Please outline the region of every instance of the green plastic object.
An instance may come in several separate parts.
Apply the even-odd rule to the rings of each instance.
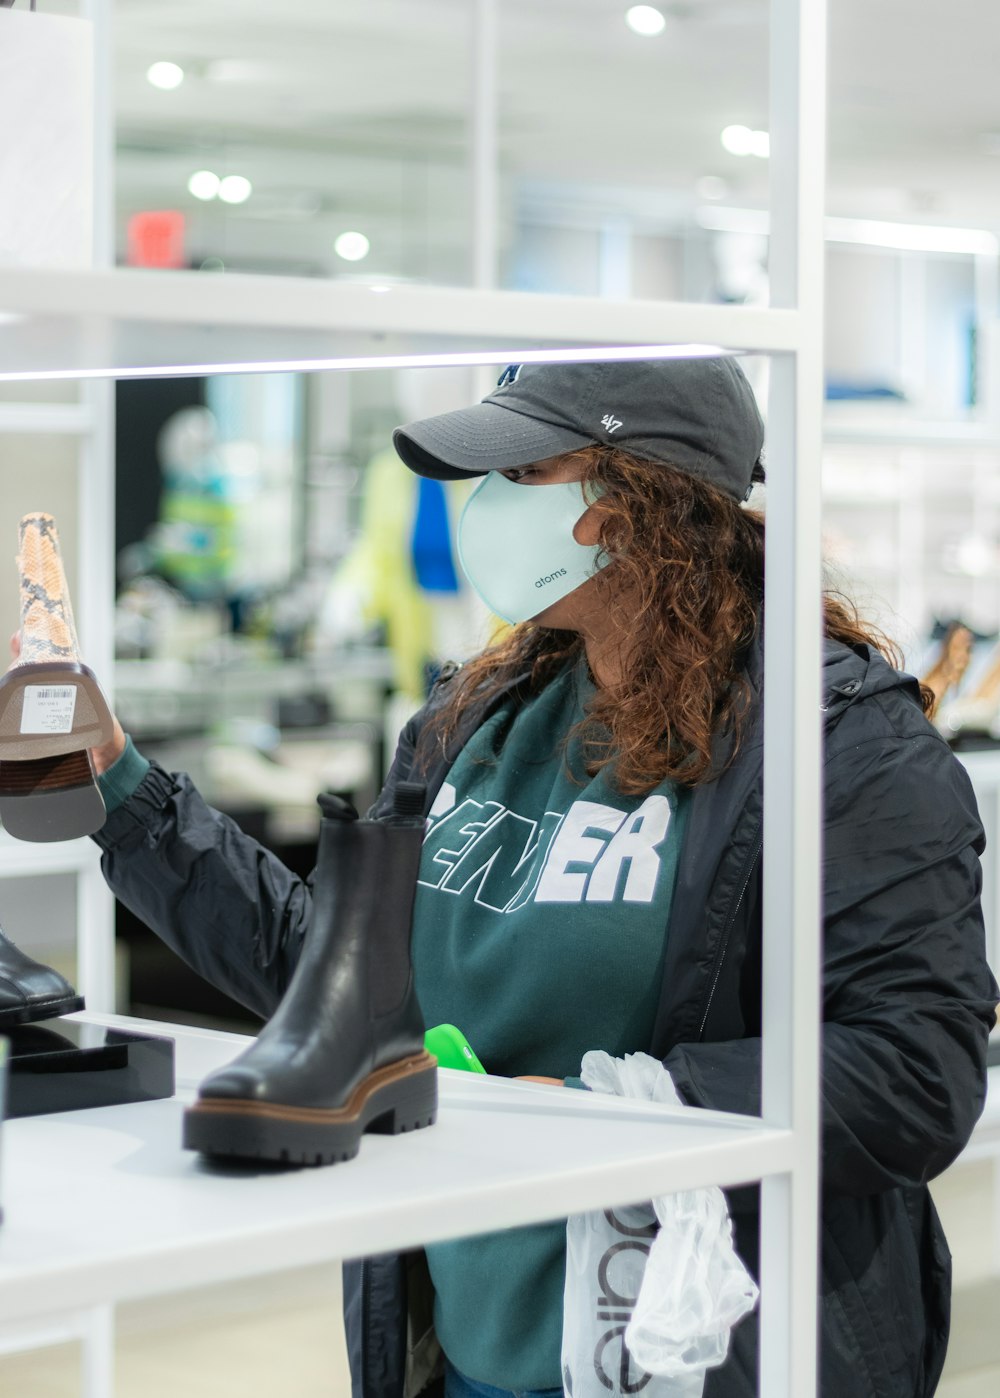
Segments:
[[[450,1024],[441,1024],[427,1031],[425,1037],[425,1048],[436,1057],[440,1067],[469,1071],[483,1075],[486,1071],[465,1037],[458,1028]]]

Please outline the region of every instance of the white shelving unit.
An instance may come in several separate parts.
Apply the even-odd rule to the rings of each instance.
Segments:
[[[78,570],[75,605],[87,659],[98,674],[109,678],[113,673],[113,640],[112,636],[114,516],[113,409],[112,384],[82,383],[77,403],[0,403],[0,432],[69,436],[77,442],[78,495],[80,500]],[[75,873],[77,877],[77,985],[94,1009],[111,1010],[114,1004],[113,940],[113,900],[101,877],[96,848],[88,841],[49,845],[31,845],[15,841],[0,831],[0,878]]]
[[[6,380],[381,366],[413,362],[503,363],[559,348],[598,358],[624,350],[642,358],[665,346],[699,344],[774,354],[770,389],[767,710],[765,717],[764,1066],[762,1121],[701,1115],[697,1121],[523,1085],[445,1083],[442,1124],[403,1143],[365,1139],[362,1167],[251,1181],[213,1180],[177,1149],[178,1101],[13,1123],[4,1201],[8,1217],[0,1242],[0,1295],[9,1314],[42,1321],[43,1313],[94,1302],[87,1381],[90,1398],[109,1392],[113,1325],[108,1305],[129,1295],[542,1219],[708,1183],[762,1181],[761,1392],[769,1398],[810,1398],[816,1391],[820,894],[819,491],[822,397],[825,8],[820,0],[774,0],[772,7],[772,309],[590,299],[423,287],[382,288],[269,278],[102,271],[87,273],[0,273],[0,377]],[[103,549],[76,602],[95,668],[110,674],[110,476],[100,465],[109,419],[106,399],[87,426],[92,474],[83,495],[86,544]],[[196,1035],[203,1057],[187,1055],[192,1036],[179,1031],[187,1093],[219,1045]],[[106,972],[106,943],[85,954],[84,973],[99,987]],[[477,1169],[448,1167],[450,1146],[473,1155]],[[480,34],[488,31],[493,0],[480,0]],[[405,1180],[404,1207],[385,1205]],[[96,47],[109,52],[106,26]],[[484,185],[478,215],[490,204]]]
[[[0,1259],[0,1312],[5,1322],[36,1320],[54,1308],[103,1304],[341,1257],[368,1255],[483,1230],[484,1223],[501,1228],[709,1183],[734,1184],[790,1167],[792,1140],[788,1130],[762,1128],[754,1118],[639,1103],[446,1070],[441,1073],[441,1111],[435,1128],[398,1138],[365,1136],[358,1161],[334,1169],[255,1174],[235,1182],[230,1172],[213,1172],[179,1148],[181,1114],[203,1076],[230,1061],[250,1040],[210,1031],[174,1027],[178,1094],[171,1100],[9,1122],[4,1186],[18,1206],[8,1211]],[[85,1014],[74,1019],[163,1034],[163,1024]]]

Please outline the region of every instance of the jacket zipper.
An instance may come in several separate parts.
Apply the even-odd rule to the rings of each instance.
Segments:
[[[748,862],[747,871],[736,900],[727,918],[716,959],[712,983],[709,989],[702,1018],[698,1031],[698,1041],[702,1038],[711,1006],[713,996],[720,978],[725,956],[736,917],[750,882],[762,849],[762,841],[758,835]]]

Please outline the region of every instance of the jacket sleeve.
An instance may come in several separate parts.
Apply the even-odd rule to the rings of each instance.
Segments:
[[[909,738],[880,739],[842,748],[827,759],[826,778],[822,1016],[822,1170],[826,1190],[856,1196],[928,1181],[950,1164],[966,1144],[984,1105],[986,1047],[999,995],[986,961],[980,900],[982,833],[968,776],[940,739],[929,730]],[[759,1039],[678,1045],[664,1061],[683,1097],[695,1105],[755,1114],[760,1110],[761,1043]]]
[[[154,762],[136,790],[120,808],[113,811],[94,839],[102,850],[102,873],[115,896],[204,978],[265,1019],[274,1011],[292,975],[309,920],[311,905],[311,880],[301,881],[273,854],[243,832],[233,820],[208,805],[185,774],[169,774]],[[370,814],[380,815],[391,806],[393,785],[408,772],[423,711],[404,728],[387,784]]]

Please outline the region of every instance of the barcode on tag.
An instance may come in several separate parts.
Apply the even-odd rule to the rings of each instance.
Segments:
[[[72,732],[77,690],[75,686],[53,686],[29,685],[24,688],[20,730],[21,734],[63,734]]]

